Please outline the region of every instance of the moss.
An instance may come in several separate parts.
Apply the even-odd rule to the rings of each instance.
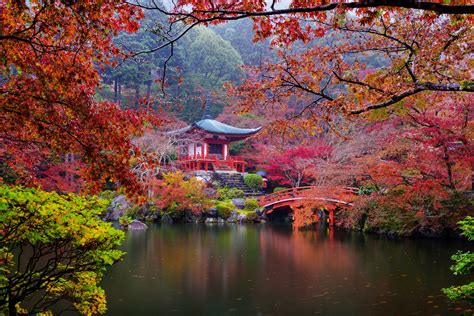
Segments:
[[[235,208],[234,204],[229,200],[225,200],[227,201],[218,201],[216,204],[217,213],[218,217],[219,217],[225,220],[231,217],[232,213]]]
[[[247,211],[254,211],[259,207],[259,203],[257,199],[251,198],[245,200],[244,210]]]
[[[259,217],[257,213],[255,212],[249,212],[248,214],[247,212],[246,220],[250,222],[255,222],[259,221]]]
[[[225,201],[223,200],[228,200],[236,198],[243,198],[245,194],[244,191],[236,188],[232,188],[225,187],[217,189],[217,191],[219,196],[219,200]]]
[[[102,191],[99,196],[102,199],[107,200],[111,200],[119,195],[119,193],[115,191],[109,190],[104,190],[106,191]]]

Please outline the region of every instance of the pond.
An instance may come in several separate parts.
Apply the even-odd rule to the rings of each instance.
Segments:
[[[320,225],[309,231],[295,232],[290,227],[266,224],[258,225],[205,225],[193,224],[152,226],[146,231],[128,231],[123,247],[127,254],[124,261],[111,268],[105,276],[103,283],[108,299],[108,315],[310,315],[457,315],[463,312],[473,314],[466,305],[451,304],[440,291],[442,287],[467,282],[466,277],[454,277],[449,269],[451,264],[450,257],[457,249],[466,250],[470,245],[466,242],[454,240],[440,240],[412,239],[392,240],[376,236],[335,230]]]

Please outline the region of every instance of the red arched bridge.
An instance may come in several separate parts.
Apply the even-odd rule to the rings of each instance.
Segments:
[[[275,210],[284,207],[288,207],[293,208],[309,202],[321,202],[321,206],[324,206],[329,212],[329,222],[331,226],[334,224],[334,210],[338,207],[350,207],[358,192],[359,188],[345,187],[336,188],[332,187],[310,186],[303,186],[279,191],[277,192],[260,197],[259,204],[263,209],[266,214],[270,214]]]

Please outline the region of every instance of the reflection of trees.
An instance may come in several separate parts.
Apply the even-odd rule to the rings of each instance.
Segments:
[[[233,308],[241,314],[306,314],[310,311],[318,311],[324,314],[358,314],[370,311],[379,314],[387,310],[396,310],[400,314],[408,314],[422,307],[425,314],[432,314],[437,311],[426,305],[428,295],[440,295],[439,288],[452,282],[448,267],[451,249],[430,241],[423,242],[382,240],[354,233],[332,232],[324,227],[309,231],[293,231],[291,227],[280,227],[261,225],[227,225],[223,226],[173,225],[150,229],[146,232],[132,232],[125,241],[127,255],[124,263],[115,267],[104,285],[111,302],[111,315],[118,311],[127,314],[149,314],[150,310],[165,314],[172,312],[220,315]],[[433,264],[433,259],[442,263],[442,267]],[[140,310],[136,305],[144,306],[148,310]],[[447,301],[435,303],[441,307]]]

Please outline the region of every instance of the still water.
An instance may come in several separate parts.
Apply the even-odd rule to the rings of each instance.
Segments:
[[[109,270],[103,283],[108,299],[109,315],[355,315],[445,315],[474,314],[464,305],[453,305],[440,293],[440,288],[469,281],[464,277],[453,277],[449,269],[451,255],[458,249],[467,249],[472,246],[466,242],[450,240],[391,240],[364,234],[330,230],[320,226],[311,231],[295,232],[290,227],[268,225],[189,225],[156,225],[145,231],[128,232],[123,247],[127,254],[124,260]]]

